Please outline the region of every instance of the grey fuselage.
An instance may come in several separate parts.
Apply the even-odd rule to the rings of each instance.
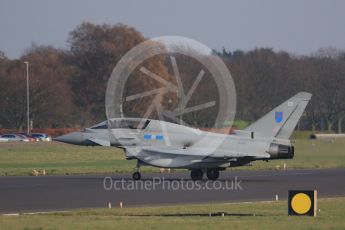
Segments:
[[[115,146],[125,150],[126,159],[136,159],[145,164],[157,167],[168,168],[203,169],[215,168],[224,169],[228,167],[242,166],[256,160],[286,159],[293,158],[294,153],[294,149],[289,140],[263,137],[256,133],[247,131],[238,131],[231,135],[214,133],[203,131],[185,126],[163,121],[149,119],[131,118],[118,118],[109,120],[103,122],[79,132],[70,133],[56,138],[57,141],[80,145],[88,145]]]

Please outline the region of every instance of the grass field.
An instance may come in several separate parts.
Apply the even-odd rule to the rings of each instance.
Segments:
[[[287,216],[287,201],[259,203],[244,203],[197,205],[188,205],[157,207],[98,209],[83,210],[77,211],[54,213],[12,216],[0,216],[0,228],[3,229],[104,229],[216,229],[263,229],[267,230],[272,229],[344,229],[345,225],[345,198],[332,198],[328,199],[320,199],[318,203],[319,212],[317,217],[297,216]],[[231,215],[211,217],[207,215],[210,213],[224,212]]]
[[[0,143],[0,176],[11,175],[30,175],[33,169],[40,170],[44,169],[48,175],[80,174],[101,173],[113,173],[132,172],[136,162],[134,161],[125,161],[123,151],[115,148],[74,146],[55,142],[48,143],[40,142],[38,143]],[[252,170],[263,169],[276,169],[279,165],[281,168],[285,162],[288,168],[322,168],[345,167],[345,140],[339,140],[332,142],[328,141],[304,140],[297,140],[295,144],[296,153],[294,159],[290,160],[279,160],[267,162],[260,161],[252,163],[254,165],[231,169],[233,170],[252,169]],[[160,169],[149,167],[143,167],[142,172],[158,172]]]

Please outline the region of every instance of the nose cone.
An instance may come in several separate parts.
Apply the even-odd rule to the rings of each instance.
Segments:
[[[73,132],[71,133],[59,136],[53,139],[53,140],[66,143],[78,145],[82,145],[84,141],[83,134],[80,132]]]

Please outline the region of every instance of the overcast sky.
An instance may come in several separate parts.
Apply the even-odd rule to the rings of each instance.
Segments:
[[[40,45],[51,45],[61,48],[67,48],[66,40],[69,32],[82,22],[87,21],[98,24],[105,23],[112,24],[123,23],[134,27],[149,38],[166,35],[175,35],[188,37],[199,41],[212,48],[220,49],[224,47],[231,50],[241,49],[248,50],[257,47],[271,47],[277,51],[282,50],[297,54],[309,54],[321,47],[330,46],[345,50],[345,1],[339,0],[251,0],[227,1],[173,0],[169,1],[157,0],[120,1],[110,0],[21,0],[0,0],[0,50],[4,51],[9,58],[17,58],[33,43]]]

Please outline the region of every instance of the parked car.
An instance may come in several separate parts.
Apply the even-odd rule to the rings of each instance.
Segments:
[[[31,136],[39,140],[40,141],[52,141],[52,139],[48,134],[42,133],[32,133]]]
[[[5,135],[1,135],[0,138],[8,139],[6,140],[8,141],[18,141],[29,142],[29,139],[26,137],[22,135],[18,134],[3,134]]]
[[[9,139],[5,138],[0,137],[0,142],[8,142],[8,140]]]
[[[26,133],[21,132],[19,133],[15,133],[15,134],[25,138],[25,137],[29,139],[30,142],[39,141],[39,139],[34,137],[31,135],[26,134]]]

